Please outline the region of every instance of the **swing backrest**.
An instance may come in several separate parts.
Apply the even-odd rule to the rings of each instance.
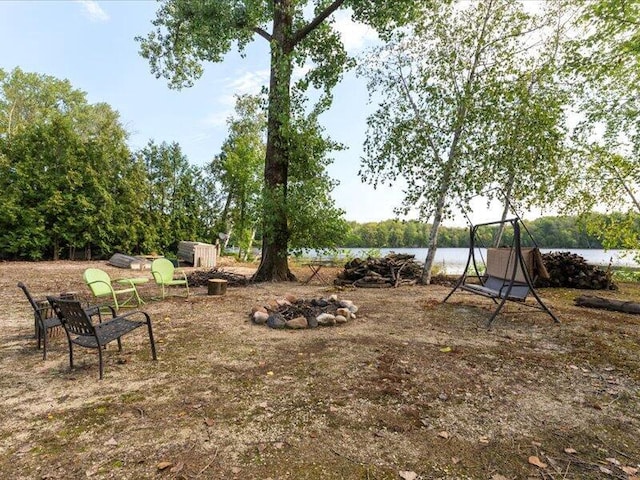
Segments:
[[[486,273],[487,277],[493,277],[509,281],[511,280],[513,273],[514,265],[516,268],[516,273],[514,278],[514,282],[519,283],[528,283],[525,275],[516,255],[515,249],[509,248],[491,248],[487,250]],[[540,252],[538,248],[521,248],[522,254],[529,278],[533,281],[536,277],[543,278],[550,278],[544,264]]]

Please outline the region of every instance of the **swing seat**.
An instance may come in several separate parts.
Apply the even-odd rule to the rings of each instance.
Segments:
[[[491,298],[507,298],[508,300],[524,302],[531,291],[530,287],[520,265],[516,260],[513,250],[506,248],[491,248],[487,250],[486,275],[481,280],[482,284],[462,284],[459,289]],[[530,278],[538,276],[548,277],[538,248],[521,248],[522,256]],[[516,270],[510,292],[509,290],[514,266]]]
[[[507,291],[510,283],[508,279],[489,276],[485,279],[483,284],[469,284],[461,285],[460,289],[487,297],[492,298],[506,298],[510,300],[524,302],[529,294],[530,292],[530,287],[525,283],[514,283],[507,297]]]
[[[442,302],[446,302],[452,295],[458,289],[492,299],[497,306],[487,323],[488,328],[507,301],[514,301],[543,311],[552,317],[554,321],[559,323],[558,319],[546,306],[533,287],[536,278],[548,278],[548,273],[546,269],[539,248],[522,248],[520,234],[520,222],[519,218],[512,219],[472,226],[470,230],[470,244],[469,255],[464,272],[454,287]],[[513,231],[513,248],[487,248],[486,270],[481,276],[475,257],[475,243],[478,227],[500,225],[511,224]],[[479,283],[467,281],[472,266]],[[535,299],[538,305],[531,305],[525,301],[530,293]]]

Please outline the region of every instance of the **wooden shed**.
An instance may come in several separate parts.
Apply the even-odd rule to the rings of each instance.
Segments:
[[[212,268],[216,266],[217,258],[217,253],[216,246],[211,244],[199,242],[185,241],[180,241],[178,247],[178,258],[191,264],[195,267],[203,267]]]

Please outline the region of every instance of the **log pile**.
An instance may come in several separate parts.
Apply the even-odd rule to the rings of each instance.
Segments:
[[[218,279],[227,280],[227,285],[231,287],[242,286],[246,286],[250,281],[245,275],[237,274],[231,272],[227,272],[222,269],[215,268],[208,271],[196,271],[192,272],[187,275],[188,284],[193,287],[208,286],[210,279]]]
[[[536,282],[536,286],[543,287],[560,287],[599,290],[616,290],[617,286],[612,281],[610,272],[588,264],[582,256],[568,252],[551,252],[542,254],[543,262],[550,276],[549,280],[539,279]]]
[[[422,265],[415,261],[415,255],[392,253],[382,258],[375,258],[369,257],[365,260],[357,258],[345,264],[345,268],[334,281],[335,285],[343,286],[348,285],[363,288],[384,288],[397,287],[401,285],[413,285],[419,281],[422,271]]]

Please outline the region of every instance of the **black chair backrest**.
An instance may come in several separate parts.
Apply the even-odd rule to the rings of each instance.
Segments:
[[[40,313],[40,311],[42,307],[37,305],[35,300],[34,300],[25,284],[22,282],[17,283],[18,288],[22,289],[29,302],[36,313]]]
[[[64,299],[48,296],[47,299],[66,330],[70,333],[78,335],[91,335],[95,336],[95,331],[90,318],[82,307],[81,302],[77,300]]]

